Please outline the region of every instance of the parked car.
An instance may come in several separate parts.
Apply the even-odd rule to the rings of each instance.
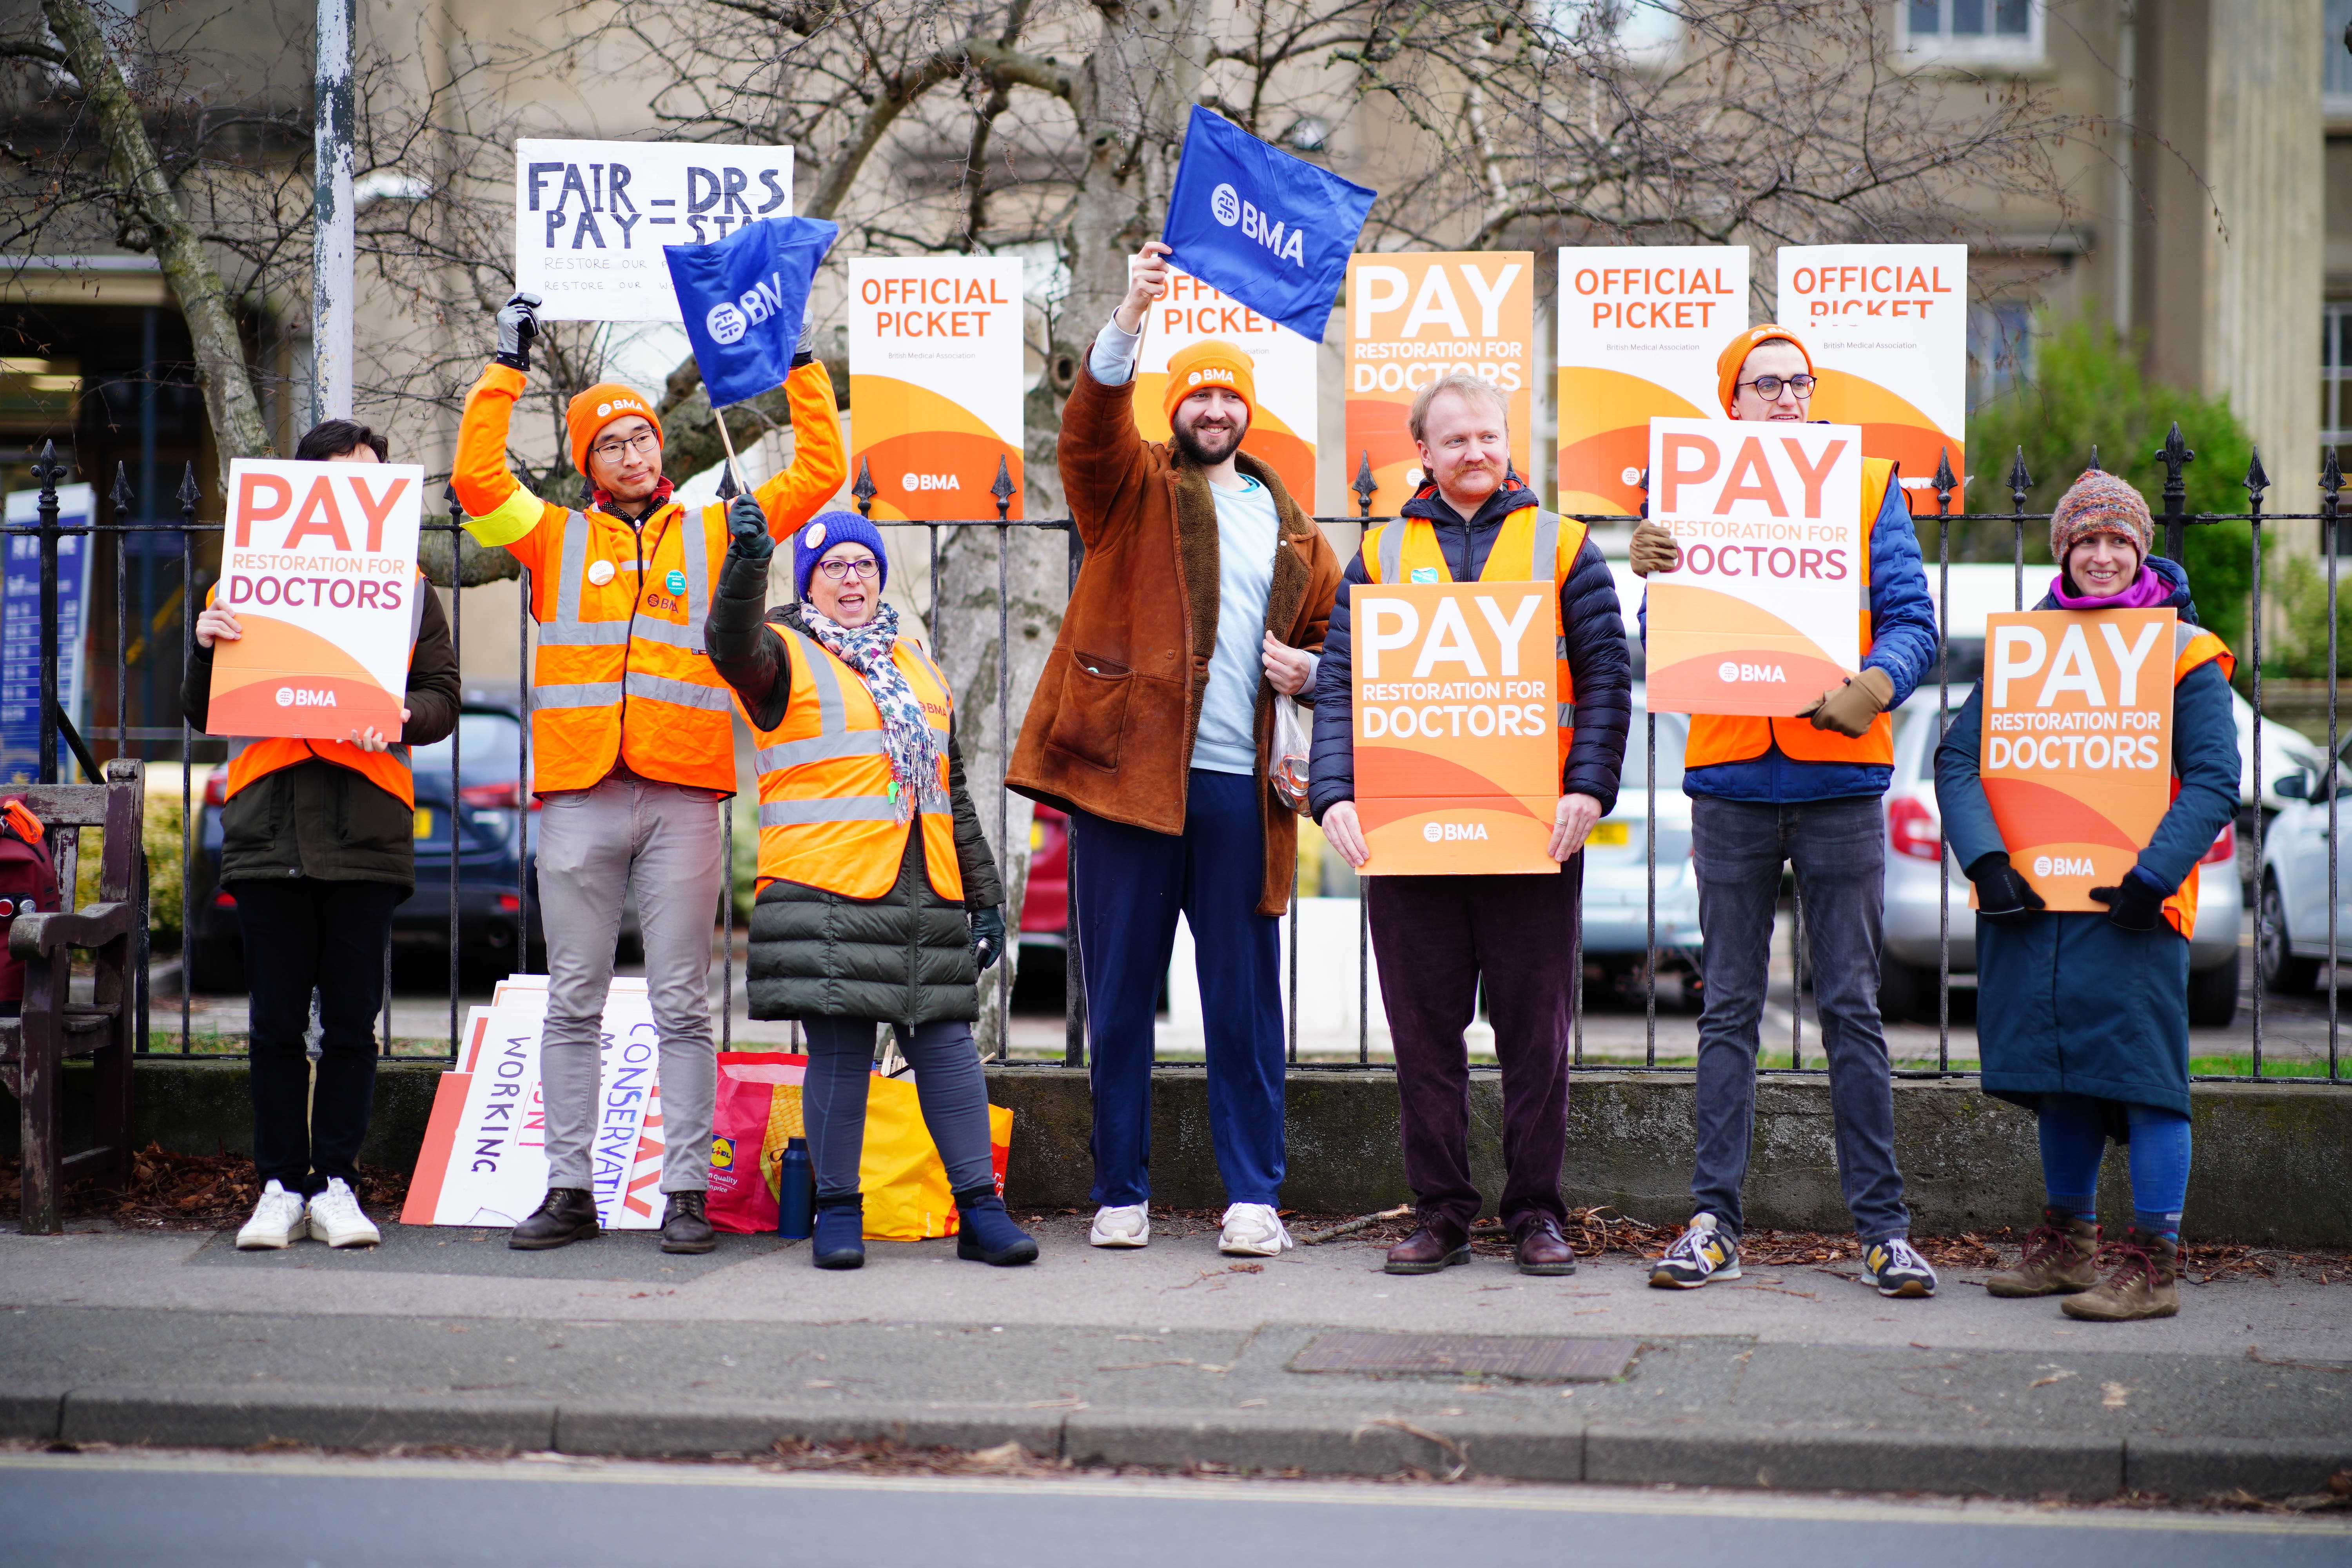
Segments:
[[[1020,926],[1021,945],[1058,951],[1066,948],[1068,908],[1068,818],[1054,806],[1034,805],[1030,831],[1030,860]]]
[[[1882,1016],[1888,1021],[1934,1022],[1937,1016],[1939,909],[1938,840],[1940,820],[1934,787],[1932,758],[1937,736],[1936,688],[1926,684],[1897,711],[1893,779],[1885,800],[1885,933],[1879,999]],[[2191,1025],[2211,1028],[2229,1025],[2238,1007],[2242,895],[2236,868],[2236,833],[2233,826],[2224,827],[2198,864],[2199,912],[2190,951],[2188,1006]],[[1966,871],[1951,858],[1949,932],[1950,972],[1955,988],[1975,986],[1975,924]],[[1952,694],[1956,710],[1967,695],[1964,688]]]
[[[2346,779],[2342,759],[2352,755],[2352,740],[2346,741],[2331,780],[2324,780],[2316,765],[2291,770],[2276,780],[2282,807],[2264,830],[2259,887],[2263,921],[2256,955],[2262,980],[2274,993],[2307,993],[2317,983],[2328,955],[2328,790],[2332,781],[2340,826],[2352,823],[2352,779]],[[2339,857],[2334,892],[2338,925],[2336,957],[2341,960],[2352,947],[2352,857]]]
[[[521,712],[510,695],[476,689],[466,691],[457,735],[413,751],[416,889],[394,912],[394,944],[446,946],[449,928],[449,877],[453,835],[457,839],[459,964],[475,983],[543,965],[543,939],[536,909],[535,826],[538,800],[528,794],[518,774]],[[198,803],[198,852],[191,879],[194,921],[187,949],[190,985],[197,993],[233,994],[246,989],[242,937],[233,895],[217,882],[222,839],[219,811],[226,803],[226,769],[215,769]],[[625,916],[622,945],[625,960],[635,951],[634,910]],[[461,752],[462,786],[452,795],[451,758]]]
[[[1643,720],[1645,688],[1635,685],[1633,715],[1616,805],[1588,837],[1582,896],[1582,940],[1587,978],[1639,993],[1648,948],[1647,895],[1648,758]],[[1656,938],[1660,975],[1675,977],[1675,986],[1660,985],[1661,999],[1696,1012],[1699,998],[1700,937],[1697,882],[1691,855],[1691,805],[1682,787],[1688,719],[1679,712],[1657,715],[1656,861],[1657,885]]]

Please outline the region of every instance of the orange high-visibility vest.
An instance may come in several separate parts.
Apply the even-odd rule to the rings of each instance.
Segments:
[[[590,789],[622,762],[645,778],[732,794],[736,782],[731,740],[732,693],[704,651],[703,625],[729,539],[717,508],[688,510],[672,502],[636,529],[602,511],[568,513],[553,568],[532,573],[532,614],[539,626],[530,690],[535,793]]]
[[[2173,677],[2176,688],[2191,672],[2208,663],[2220,663],[2225,682],[2234,676],[2234,657],[2217,635],[2183,620],[2176,625]],[[2199,868],[2193,865],[2187,878],[2162,906],[2163,916],[2184,939],[2193,937],[2199,901]],[[2176,760],[2173,791],[2177,799],[2179,785]]]
[[[284,737],[267,737],[232,740],[226,795],[229,797],[269,773],[312,760],[322,760],[354,771],[414,811],[415,789],[408,745],[394,743],[382,752],[366,751],[349,742]],[[420,570],[412,587],[409,648],[412,659],[422,623],[425,594],[431,590],[428,581]],[[211,605],[217,589],[207,590],[206,602]]]
[[[1586,539],[1586,524],[1536,507],[1523,507],[1507,514],[1489,551],[1477,580],[1489,583],[1538,581],[1548,574],[1554,586],[1550,599],[1555,632],[1558,758],[1563,771],[1571,748],[1574,717],[1573,684],[1564,629],[1559,622],[1559,598]],[[1450,583],[1454,581],[1433,522],[1419,518],[1378,524],[1363,539],[1361,552],[1369,579],[1372,584]],[[1538,570],[1538,562],[1548,562],[1548,572]]]
[[[899,824],[881,715],[861,676],[813,638],[770,622],[783,642],[791,685],[783,717],[775,729],[756,732],[760,800],[760,844],[756,886],[779,879],[859,900],[886,894],[897,880],[911,826]],[[946,755],[952,710],[952,698],[943,675],[913,642],[901,637],[892,656],[934,729],[940,753],[937,778],[925,782],[916,804],[929,879],[939,896],[960,903],[964,892],[956,850]]]
[[[1829,730],[1816,730],[1809,719],[1699,714],[1690,717],[1685,767],[1697,768],[1759,758],[1776,743],[1783,753],[1797,761],[1890,765],[1893,760],[1892,715],[1882,711],[1863,736],[1852,739]],[[1890,459],[1864,458],[1861,510],[1866,531],[1860,573],[1861,650],[1865,658],[1874,644],[1874,635],[1870,599],[1871,553],[1869,537],[1894,478],[1895,464]]]

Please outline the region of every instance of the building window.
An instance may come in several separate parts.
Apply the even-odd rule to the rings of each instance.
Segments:
[[[2352,49],[2347,49],[2346,39],[2347,27],[2352,27],[2352,0],[2326,0],[2320,47],[2324,62],[2323,74],[2324,113],[2330,119],[2352,119]]]
[[[2324,305],[2320,413],[2323,461],[2326,448],[2334,447],[2341,468],[2352,476],[2352,300],[2329,302]]]
[[[2032,306],[2029,300],[2012,300],[1971,305],[1968,320],[1968,408],[1971,413],[1979,405],[2032,383],[2033,367]]]
[[[2039,65],[2044,57],[2042,0],[1896,0],[1896,52],[1916,61],[1968,64]]]

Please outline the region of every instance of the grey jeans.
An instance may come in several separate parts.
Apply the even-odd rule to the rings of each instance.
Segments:
[[[658,1079],[665,1149],[660,1189],[666,1193],[708,1189],[716,1068],[708,989],[714,929],[723,879],[721,797],[711,792],[616,774],[584,791],[550,793],[542,798],[536,871],[550,972],[548,1008],[541,1044],[550,1186],[595,1189],[591,1153],[598,1110],[602,1024],[626,891],[635,884],[646,967],[648,995],[659,1038]]]
[[[1874,1241],[1907,1234],[1908,1217],[1894,1153],[1890,1063],[1876,1004],[1882,945],[1885,832],[1880,800],[1874,796],[1776,805],[1695,796],[1692,801],[1696,869],[1700,886],[1705,1004],[1700,1024],[1696,1091],[1696,1155],[1692,1188],[1695,1212],[1710,1212],[1736,1236],[1742,1226],[1741,1193],[1749,1162],[1761,1013],[1766,997],[1769,954],[1782,863],[1794,868],[1829,1079],[1841,1193],[1863,1240]]]
[[[850,1197],[860,1191],[859,1163],[877,1035],[876,1020],[818,1016],[803,1019],[809,1059],[802,1100],[820,1199]],[[913,1071],[919,1106],[954,1194],[994,1188],[985,1078],[968,1022],[948,1020],[919,1025],[900,1036],[901,1049]]]

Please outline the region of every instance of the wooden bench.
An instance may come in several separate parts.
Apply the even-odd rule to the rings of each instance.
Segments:
[[[103,828],[98,900],[79,910],[16,917],[8,931],[9,952],[26,966],[22,1017],[0,1020],[0,1077],[21,1103],[22,1232],[37,1236],[61,1232],[59,1199],[68,1178],[95,1173],[108,1186],[121,1189],[130,1177],[137,989],[132,967],[144,906],[143,763],[122,758],[106,763],[104,784],[25,786],[16,792],[48,829],[64,904],[70,905],[77,884],[79,827]],[[63,1062],[77,1056],[95,1059],[97,1145],[68,1156],[62,1150]],[[73,956],[78,949],[94,952],[92,1001],[77,1004],[71,999]]]

